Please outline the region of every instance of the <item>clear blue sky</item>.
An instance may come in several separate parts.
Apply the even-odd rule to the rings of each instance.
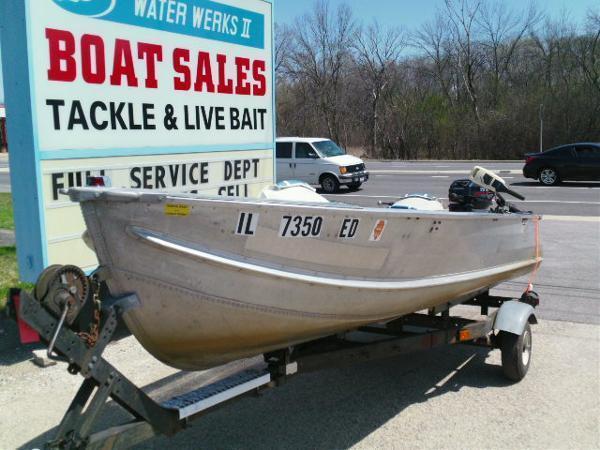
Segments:
[[[333,6],[346,2],[351,7],[356,18],[369,23],[375,17],[382,25],[399,25],[411,30],[433,17],[437,7],[443,6],[444,0],[330,0]],[[583,24],[588,8],[600,8],[600,0],[538,0],[537,5],[546,13],[553,18],[557,18],[566,12],[574,23]],[[314,3],[310,0],[275,0],[275,18],[278,23],[293,23],[295,17],[300,16],[309,11]],[[502,0],[515,9],[523,8],[528,3],[524,0]],[[2,75],[0,70],[0,103],[3,102],[4,96],[2,84]]]

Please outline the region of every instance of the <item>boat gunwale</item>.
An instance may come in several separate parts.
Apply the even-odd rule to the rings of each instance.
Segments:
[[[64,191],[73,201],[81,203],[103,201],[125,203],[139,202],[154,203],[163,203],[169,201],[180,201],[203,202],[228,206],[234,203],[259,207],[270,206],[298,208],[307,208],[328,211],[338,211],[342,212],[355,211],[363,213],[377,213],[379,219],[384,215],[388,217],[404,217],[408,219],[424,217],[436,219],[471,220],[475,217],[479,219],[483,219],[496,221],[501,220],[542,220],[542,216],[527,212],[502,214],[490,212],[456,212],[447,210],[439,211],[415,210],[386,208],[366,207],[338,202],[323,203],[301,202],[282,200],[248,198],[236,197],[206,196],[197,194],[175,193],[167,193],[138,189],[116,188],[70,188]]]

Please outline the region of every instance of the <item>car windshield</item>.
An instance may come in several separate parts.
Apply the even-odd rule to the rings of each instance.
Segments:
[[[340,148],[337,144],[330,140],[321,141],[313,142],[314,147],[325,157],[330,157],[343,155],[345,154],[344,150]]]

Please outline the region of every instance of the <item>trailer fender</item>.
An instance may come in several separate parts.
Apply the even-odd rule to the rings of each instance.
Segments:
[[[504,302],[499,309],[494,320],[494,330],[505,331],[520,336],[523,332],[528,322],[532,324],[537,324],[537,319],[534,312],[534,309],[531,305],[514,300],[512,301]]]

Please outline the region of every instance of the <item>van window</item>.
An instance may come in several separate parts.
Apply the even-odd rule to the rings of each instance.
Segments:
[[[296,151],[295,156],[298,160],[298,158],[303,158],[307,159],[308,158],[315,159],[317,156],[316,152],[310,144],[306,143],[296,143]]]
[[[276,157],[279,158],[292,158],[292,143],[290,142],[284,142],[282,143],[276,143]]]
[[[330,140],[325,140],[323,141],[314,142],[314,145],[324,157],[331,157],[343,155],[345,154],[344,150],[340,148],[337,144]]]

